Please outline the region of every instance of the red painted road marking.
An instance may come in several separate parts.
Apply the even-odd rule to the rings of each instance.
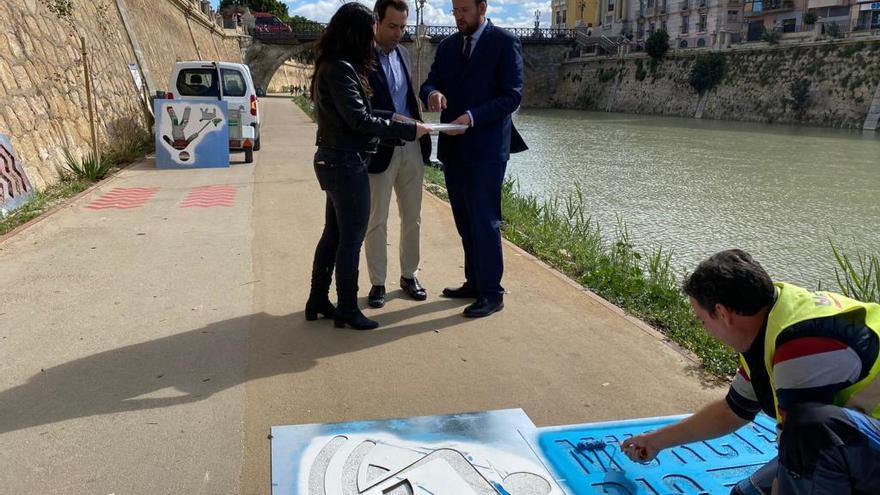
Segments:
[[[97,210],[112,208],[121,209],[127,209],[136,208],[142,206],[154,196],[158,192],[160,188],[156,187],[150,188],[115,188],[106,194],[89,204],[86,208]]]
[[[237,186],[222,186],[213,185],[194,188],[183,201],[180,206],[181,208],[200,207],[215,207],[217,206],[230,207],[234,206],[237,190]]]

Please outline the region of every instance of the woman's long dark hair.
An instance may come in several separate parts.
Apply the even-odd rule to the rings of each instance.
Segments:
[[[333,16],[317,44],[316,49],[317,55],[310,85],[311,99],[315,100],[316,77],[321,65],[326,62],[338,60],[344,60],[350,63],[358,73],[361,82],[368,94],[371,90],[368,81],[368,75],[373,66],[375,59],[375,52],[373,47],[375,16],[374,12],[364,5],[357,2],[350,2],[341,6]]]

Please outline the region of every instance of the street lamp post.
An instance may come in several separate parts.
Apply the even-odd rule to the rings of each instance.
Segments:
[[[427,30],[424,21],[424,9],[426,0],[415,0],[416,18],[416,39],[415,39],[417,58],[416,69],[417,87],[421,85],[423,81],[422,76],[422,49],[426,38]],[[423,112],[421,98],[417,98],[417,103]]]
[[[536,9],[534,13],[535,17],[535,22],[534,20],[535,26],[535,31],[537,32],[539,31],[540,19],[541,11]]]

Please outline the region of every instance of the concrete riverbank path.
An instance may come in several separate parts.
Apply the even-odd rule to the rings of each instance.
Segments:
[[[311,166],[315,127],[288,98],[264,98],[263,147],[251,166],[236,162],[228,169],[157,171],[149,160],[131,167],[44,219],[0,243],[0,492],[55,494],[269,494],[269,428],[274,425],[398,417],[520,407],[540,426],[689,412],[725,391],[702,383],[693,363],[649,332],[510,245],[505,247],[505,310],[487,319],[462,318],[464,302],[439,298],[441,288],[462,282],[462,253],[449,206],[429,195],[423,206],[423,263],[420,278],[430,293],[427,302],[405,300],[391,284],[386,308],[364,311],[383,325],[373,333],[334,329],[331,321],[306,322],[303,315],[313,251],[322,227],[324,200]],[[392,213],[389,252],[396,253],[398,227]],[[397,278],[396,263],[390,255],[389,284]],[[365,297],[369,284],[362,269],[361,294]]]

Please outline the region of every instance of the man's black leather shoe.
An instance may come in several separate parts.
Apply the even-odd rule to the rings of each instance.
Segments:
[[[464,312],[464,316],[474,318],[485,317],[502,310],[504,306],[503,300],[494,300],[484,297],[479,297],[474,303],[465,308]]]
[[[427,298],[426,290],[420,284],[416,277],[410,279],[402,277],[400,279],[400,287],[410,298],[421,302]]]
[[[368,305],[373,308],[379,308],[383,307],[385,303],[385,299],[386,291],[384,285],[373,285],[368,295]]]
[[[479,297],[479,295],[475,288],[466,283],[459,287],[456,288],[452,287],[443,289],[442,294],[444,297],[451,298],[475,298]]]

